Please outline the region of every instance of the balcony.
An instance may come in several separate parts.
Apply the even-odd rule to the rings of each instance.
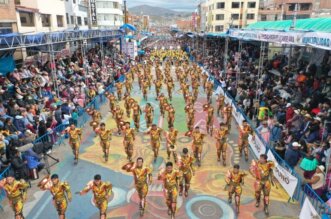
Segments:
[[[260,9],[258,13],[261,15],[267,15],[274,14],[272,15],[281,14],[281,9]]]

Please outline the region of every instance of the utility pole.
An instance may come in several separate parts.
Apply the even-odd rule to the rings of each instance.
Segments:
[[[92,29],[92,22],[91,18],[92,20],[91,15],[91,7],[90,0],[87,0],[87,4],[88,10],[87,8],[88,14],[87,12],[88,20],[88,28],[89,30]]]
[[[126,0],[124,0],[124,24],[128,23],[127,22],[127,13]]]

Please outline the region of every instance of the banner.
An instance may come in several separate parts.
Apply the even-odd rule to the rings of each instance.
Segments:
[[[306,197],[301,210],[300,214],[299,219],[319,219],[321,218],[311,203],[307,197]]]
[[[270,42],[284,44],[301,44],[301,39],[303,35],[303,33],[293,32],[286,32],[272,31],[252,30],[236,30],[234,29],[229,31],[229,35],[236,38],[246,40],[252,40]]]
[[[311,32],[307,33],[305,33],[301,39],[301,43],[303,44],[312,46],[318,48],[329,50],[331,50],[331,34],[329,33]]]
[[[275,164],[274,175],[277,180],[282,186],[286,191],[290,197],[292,197],[294,193],[298,183],[298,179],[295,177],[287,170],[278,164],[278,163],[271,151],[270,149],[267,154],[269,160],[273,161]]]
[[[254,140],[252,135],[249,135],[248,140],[249,145],[250,145],[253,152],[258,159],[262,153],[263,155],[266,151],[266,148],[262,141],[261,140],[258,136],[255,136]]]
[[[96,4],[96,0],[90,0],[90,6],[91,14],[91,18],[92,26],[97,26],[97,19]]]
[[[229,36],[232,37],[243,40],[251,40],[268,42],[272,43],[289,44],[300,46],[311,46],[317,48],[328,50],[331,50],[331,33],[315,32],[303,32],[289,31],[289,32],[265,30],[247,30],[229,29]]]

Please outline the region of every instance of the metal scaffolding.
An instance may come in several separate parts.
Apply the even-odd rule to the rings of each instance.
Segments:
[[[0,51],[26,48],[40,46],[46,46],[52,44],[64,43],[69,42],[87,40],[100,38],[120,38],[124,33],[119,30],[73,30],[75,31],[52,32],[47,33],[27,34],[20,34],[16,33],[4,35],[0,35]]]

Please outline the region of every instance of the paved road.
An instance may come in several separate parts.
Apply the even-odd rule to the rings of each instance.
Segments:
[[[243,187],[241,213],[237,216],[234,212],[232,206],[227,203],[227,193],[224,189],[224,176],[228,168],[234,163],[239,163],[242,168],[247,170],[248,164],[239,158],[237,140],[238,136],[237,127],[233,122],[229,142],[227,167],[223,167],[216,159],[215,141],[208,136],[204,145],[202,166],[196,170],[196,174],[192,181],[189,197],[185,198],[178,198],[178,209],[177,218],[204,218],[213,219],[224,218],[228,219],[237,218],[266,218],[261,208],[255,208],[253,185],[253,178],[248,176]],[[120,167],[127,162],[123,149],[121,137],[114,135],[112,142],[110,160],[106,163],[102,160],[102,155],[98,140],[91,131],[91,127],[87,126],[84,129],[84,137],[81,149],[81,160],[77,166],[73,166],[73,157],[67,144],[61,145],[52,153],[62,161],[52,169],[52,173],[57,173],[64,179],[70,183],[73,192],[81,190],[84,186],[96,173],[100,173],[104,179],[112,182],[114,186],[114,195],[109,205],[108,218],[139,218],[138,211],[138,198],[133,186],[133,177],[121,171]],[[49,193],[39,191],[35,186],[37,182],[33,182],[33,187],[29,191],[29,197],[24,210],[27,219],[54,219],[58,217],[51,203],[51,197]],[[280,188],[277,190],[273,188],[271,194],[270,218],[296,218],[300,210],[298,204],[287,204],[288,198],[284,190]],[[135,143],[136,150],[134,157],[143,156],[146,164],[152,166],[154,177],[166,161],[165,142],[162,143],[160,155],[156,163],[152,162],[152,153],[148,136],[139,133]],[[144,218],[168,218],[160,182],[155,180],[152,185],[147,200],[147,206]],[[98,218],[98,211],[91,203],[91,194],[82,197],[74,195],[73,202],[68,206],[67,219],[79,219]],[[176,83],[175,94],[172,102],[176,110],[175,128],[179,129],[178,146],[179,150],[190,145],[190,139],[184,135],[186,128],[184,106],[184,101],[182,95],[179,91],[178,83]],[[195,123],[205,130],[205,114],[201,108],[206,101],[205,94],[200,90],[201,95],[195,106],[197,112]],[[156,113],[154,121],[167,131],[167,120],[159,116],[158,104],[155,100],[154,87],[148,94],[148,101],[155,107]],[[108,111],[108,104],[102,107],[103,118],[109,128],[114,128],[115,124]],[[147,103],[141,99],[141,93],[136,83],[131,95],[143,105]],[[0,218],[12,218],[12,212],[6,204],[4,212],[0,213]],[[141,118],[141,132],[145,129],[146,125],[142,115]],[[215,117],[215,127],[223,119]],[[123,106],[123,101],[119,104]]]

